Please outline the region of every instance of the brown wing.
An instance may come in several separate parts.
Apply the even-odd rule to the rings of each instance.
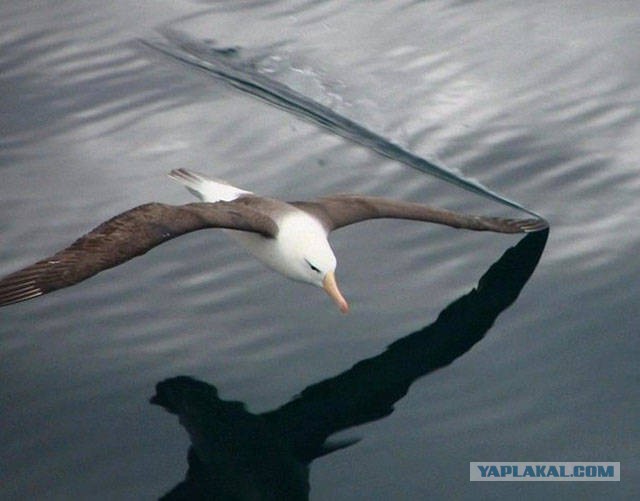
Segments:
[[[148,251],[157,245],[189,232],[209,228],[226,228],[259,233],[266,237],[276,237],[277,225],[271,218],[245,205],[232,202],[196,203],[179,206],[151,203],[136,207],[105,222],[77,240],[73,244],[50,257],[0,279],[0,306],[6,305],[33,298],[52,291],[78,283],[106,269],[116,266]]]
[[[292,202],[293,205],[312,214],[321,220],[329,232],[347,225],[370,219],[383,218],[409,219],[447,225],[453,227],[481,231],[491,231],[503,233],[518,233],[538,231],[548,227],[548,223],[542,219],[514,219],[469,215],[409,202],[397,201],[379,197],[344,194],[324,197],[310,202]]]

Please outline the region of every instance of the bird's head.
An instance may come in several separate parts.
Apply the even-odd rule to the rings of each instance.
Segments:
[[[326,232],[318,225],[317,229],[307,221],[304,226],[300,225],[296,228],[292,225],[285,230],[293,229],[288,237],[283,240],[288,248],[283,250],[289,257],[289,265],[282,271],[293,279],[314,285],[323,288],[343,313],[347,313],[349,309],[348,303],[342,295],[338,287],[335,276],[337,261],[333,251],[326,237]]]

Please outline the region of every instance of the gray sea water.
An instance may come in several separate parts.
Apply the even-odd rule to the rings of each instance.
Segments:
[[[343,316],[320,290],[286,280],[266,269],[217,231],[191,233],[77,286],[0,310],[0,499],[156,499],[169,492],[194,499],[197,488],[216,498],[341,500],[488,499],[636,499],[640,493],[638,332],[640,179],[640,5],[630,1],[346,1],[25,1],[4,1],[0,6],[0,272],[1,276],[56,252],[105,219],[144,202],[187,203],[192,196],[165,175],[176,167],[197,170],[261,194],[296,200],[339,191],[373,194],[471,212],[515,216],[517,212],[408,165],[387,150],[390,145],[481,184],[547,217],[552,231],[527,237],[468,232],[412,222],[372,220],[332,234],[341,287],[353,310]],[[469,482],[470,461],[620,461],[622,482]],[[148,44],[181,51],[174,34],[199,44],[204,59],[220,61],[239,71],[242,82],[173,58]],[[302,100],[289,107],[244,79],[248,75],[294,93]],[[172,491],[185,477],[190,437],[193,482]],[[377,138],[363,141],[363,129]]]

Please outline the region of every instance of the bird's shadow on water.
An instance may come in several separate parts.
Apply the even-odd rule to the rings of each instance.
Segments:
[[[179,416],[191,439],[188,460],[189,467],[185,479],[162,498],[168,500],[224,499],[307,499],[309,492],[309,465],[315,459],[358,441],[329,442],[327,438],[341,430],[380,419],[392,413],[394,404],[406,394],[411,384],[419,378],[451,363],[484,337],[499,314],[513,303],[537,266],[548,237],[548,230],[527,235],[490,267],[473,290],[448,305],[433,323],[394,342],[380,355],[361,361],[343,373],[307,387],[300,395],[277,409],[260,414],[249,413],[242,402],[220,400],[215,386],[186,376],[175,377],[158,383],[152,402]]]

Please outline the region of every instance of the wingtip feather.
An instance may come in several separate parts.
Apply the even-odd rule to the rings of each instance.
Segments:
[[[549,222],[542,218],[534,219],[524,220],[521,226],[522,230],[526,233],[541,231],[545,230],[549,228]]]
[[[32,286],[34,284],[20,284],[18,287],[14,286],[6,289],[0,290],[0,307],[10,305],[40,296],[44,293],[40,288]]]

